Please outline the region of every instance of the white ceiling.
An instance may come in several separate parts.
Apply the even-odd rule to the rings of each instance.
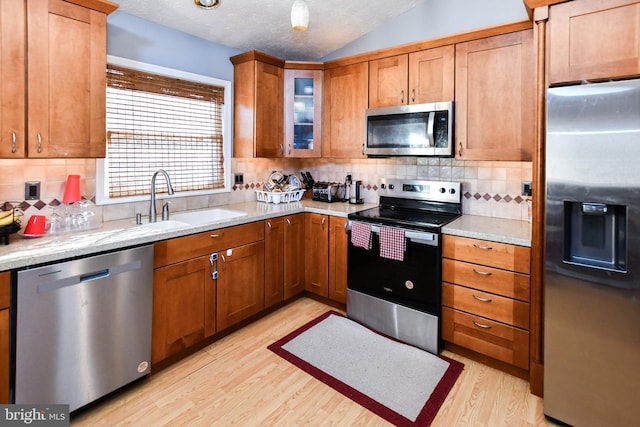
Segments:
[[[155,0],[151,1],[129,0],[115,0],[120,6],[121,11],[213,42],[244,51],[256,50],[288,60],[318,60],[374,29],[386,21],[407,11],[427,0],[404,0],[400,1],[378,0],[306,0],[309,8],[310,21],[308,30],[302,33],[291,29],[290,12],[293,0],[222,0],[219,8],[204,10],[196,6],[193,0]]]

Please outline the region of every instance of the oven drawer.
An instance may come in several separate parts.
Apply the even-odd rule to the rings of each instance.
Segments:
[[[526,247],[456,236],[448,235],[443,235],[443,257],[465,261],[507,270],[528,274],[530,273],[530,248]]]
[[[443,281],[461,285],[528,302],[530,301],[530,279],[529,275],[473,264],[456,260],[443,258],[443,271],[442,275]]]
[[[523,330],[449,308],[443,306],[442,313],[442,336],[444,340],[496,359],[524,369],[529,369],[529,333]]]
[[[444,306],[448,306],[466,312],[525,329],[529,329],[529,304],[524,302],[468,288],[447,283],[443,283],[442,288],[442,301]]]

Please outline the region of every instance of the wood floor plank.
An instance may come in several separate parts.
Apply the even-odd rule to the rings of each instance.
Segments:
[[[71,422],[73,426],[264,426],[389,426],[390,424],[268,350],[268,345],[332,308],[312,299],[301,298],[150,377],[133,384],[84,410],[72,414]],[[465,368],[433,422],[433,427],[468,426],[510,427],[515,426],[552,426],[543,415],[542,399],[530,394],[527,382],[452,353],[444,352],[446,356],[464,363]]]

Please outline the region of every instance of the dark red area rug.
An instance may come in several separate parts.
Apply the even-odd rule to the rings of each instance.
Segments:
[[[384,419],[398,426],[426,426],[430,425],[465,366],[461,363],[440,355],[432,354],[381,335],[353,321],[334,311],[329,311],[267,347],[272,351],[288,361]]]

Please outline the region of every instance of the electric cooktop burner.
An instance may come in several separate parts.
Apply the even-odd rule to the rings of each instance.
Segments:
[[[461,215],[461,194],[459,182],[426,181],[418,180],[395,180],[383,179],[380,185],[380,206],[353,213],[348,215],[348,219],[393,226],[401,226],[416,229],[438,229]]]

